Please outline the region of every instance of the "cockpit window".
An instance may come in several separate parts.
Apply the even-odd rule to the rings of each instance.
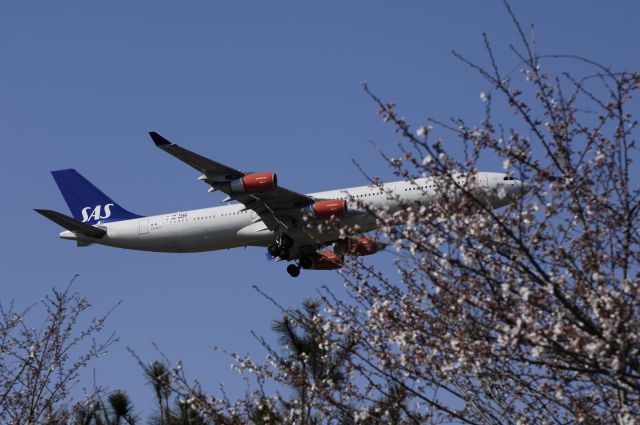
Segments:
[[[505,176],[504,178],[503,176],[503,180],[507,181],[516,180],[514,177],[510,176]]]

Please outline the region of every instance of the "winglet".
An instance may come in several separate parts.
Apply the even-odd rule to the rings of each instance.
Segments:
[[[156,146],[160,147],[164,145],[171,145],[171,142],[166,139],[153,130],[152,132],[148,132]]]

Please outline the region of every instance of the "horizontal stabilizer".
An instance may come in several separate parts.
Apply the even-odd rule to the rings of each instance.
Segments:
[[[106,235],[106,230],[87,224],[65,215],[55,211],[42,209],[35,209],[35,211],[59,225],[72,232],[76,233],[97,239],[101,238]]]

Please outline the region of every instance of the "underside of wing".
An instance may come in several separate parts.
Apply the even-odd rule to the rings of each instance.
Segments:
[[[278,186],[276,173],[248,173],[225,165],[207,158],[174,144],[155,132],[150,132],[151,137],[157,147],[177,158],[203,174],[198,178],[211,186],[210,191],[218,190],[228,195],[225,201],[235,200],[245,205],[246,209],[250,209],[256,212],[270,229],[275,229],[278,225],[286,227],[292,213],[312,204],[316,201],[312,197]]]

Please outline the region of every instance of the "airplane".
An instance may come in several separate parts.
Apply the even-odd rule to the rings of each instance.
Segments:
[[[226,194],[227,205],[151,216],[134,214],[121,206],[73,169],[56,170],[51,172],[71,212],[73,217],[52,210],[40,209],[34,210],[67,230],[60,232],[60,239],[75,240],[80,247],[94,244],[143,251],[188,253],[252,246],[267,247],[268,256],[276,260],[289,262],[286,272],[297,278],[301,269],[330,270],[342,268],[345,255],[358,256],[370,255],[384,249],[385,244],[363,234],[375,230],[378,224],[373,210],[383,208],[392,213],[408,203],[427,205],[438,200],[446,189],[441,179],[430,177],[304,194],[281,187],[274,172],[245,172],[212,160],[172,143],[156,132],[150,132],[151,139],[158,148],[196,169],[201,175],[198,179],[209,185],[209,192],[220,191]],[[459,172],[453,176],[459,187],[473,188],[492,209],[502,207],[523,195],[529,189],[521,181],[504,173],[479,172],[471,176]],[[346,236],[339,229],[350,228],[354,233]]]

